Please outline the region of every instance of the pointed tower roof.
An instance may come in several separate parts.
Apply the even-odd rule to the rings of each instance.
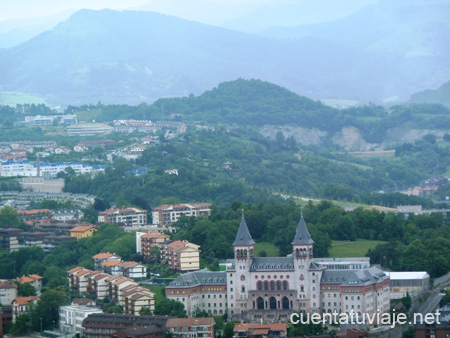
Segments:
[[[314,242],[311,237],[309,233],[305,222],[303,217],[303,213],[302,212],[301,216],[296,232],[295,236],[291,244],[293,245],[300,244],[300,245],[305,244],[313,244]]]
[[[255,243],[252,238],[249,232],[247,225],[245,221],[243,209],[242,210],[242,217],[241,221],[235,240],[232,245],[234,246],[237,245],[254,245]]]

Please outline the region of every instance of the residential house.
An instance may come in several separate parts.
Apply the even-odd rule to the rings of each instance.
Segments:
[[[96,306],[96,302],[88,298],[76,298],[72,299],[71,305],[78,305],[90,307]]]
[[[31,311],[33,304],[37,304],[36,303],[39,298],[38,296],[31,296],[27,297],[16,297],[12,302],[12,313],[13,317],[12,321],[15,322],[17,317],[17,316],[28,313]]]
[[[80,225],[69,230],[71,236],[76,238],[79,239],[88,237],[92,237],[93,235],[98,229],[92,226],[88,226]]]

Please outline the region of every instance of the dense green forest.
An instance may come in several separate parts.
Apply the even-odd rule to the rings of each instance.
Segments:
[[[145,150],[143,156],[134,163],[118,158],[106,171],[95,176],[70,174],[60,175],[66,179],[65,191],[76,193],[87,193],[96,195],[108,202],[115,202],[121,193],[131,205],[136,198],[144,199],[147,206],[157,206],[163,198],[174,197],[183,202],[213,202],[222,209],[227,208],[232,201],[237,199],[247,203],[268,202],[281,199],[276,194],[285,194],[386,205],[394,207],[399,204],[420,204],[426,207],[432,207],[432,202],[426,199],[397,195],[377,196],[375,191],[409,187],[432,175],[441,174],[450,164],[450,148],[442,147],[424,138],[414,144],[399,146],[396,151],[397,156],[391,159],[357,159],[349,155],[317,153],[314,148],[299,145],[291,138],[277,137],[273,140],[264,137],[252,128],[238,128],[229,133],[221,127],[213,131],[199,130],[189,129],[178,142],[163,141],[161,147],[151,147]],[[124,174],[135,166],[150,168],[150,172],[137,177]],[[164,170],[178,168],[178,175],[165,175]],[[228,169],[224,169],[224,163],[230,163]],[[301,154],[301,159],[295,156],[296,152]]]
[[[66,113],[74,113],[87,110],[100,110],[96,117],[96,121],[110,121],[121,118],[164,120],[169,119],[171,114],[182,114],[176,118],[191,123],[197,121],[204,123],[246,126],[281,125],[301,126],[307,128],[317,128],[324,131],[333,132],[341,130],[343,126],[353,126],[358,128],[367,142],[382,142],[388,130],[407,123],[409,128],[428,129],[450,129],[450,111],[444,106],[437,104],[415,104],[394,106],[388,109],[382,106],[370,105],[339,110],[296,94],[284,88],[264,81],[239,79],[234,81],[221,83],[217,87],[198,96],[191,95],[187,97],[160,99],[149,105],[144,103],[138,106],[118,105],[87,105],[78,107],[70,106],[66,109]]]

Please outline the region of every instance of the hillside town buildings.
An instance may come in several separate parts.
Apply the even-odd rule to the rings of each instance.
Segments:
[[[63,172],[70,167],[78,174],[89,173],[104,171],[106,166],[100,165],[91,165],[75,162],[58,162],[54,163],[44,162],[36,163],[38,162],[30,162],[26,160],[22,161],[2,160],[0,158],[0,176],[16,176],[37,177],[41,176],[49,178],[54,178],[59,172]]]

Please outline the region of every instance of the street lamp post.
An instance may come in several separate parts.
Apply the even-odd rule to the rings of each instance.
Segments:
[[[53,319],[52,323],[53,321],[53,331],[55,331],[55,321]]]
[[[42,318],[40,318],[40,332],[42,336]]]

